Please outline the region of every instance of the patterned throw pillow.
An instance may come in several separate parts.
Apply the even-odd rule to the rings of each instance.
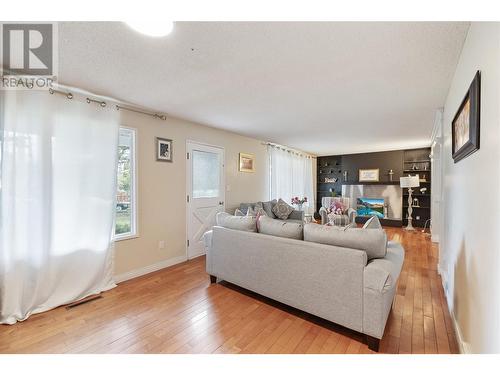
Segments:
[[[329,223],[328,224],[332,226],[345,226],[349,224],[350,223],[349,218],[348,216],[344,215],[340,215],[332,213],[330,214],[328,214]]]
[[[330,207],[328,211],[330,211],[327,213],[330,213],[338,215],[345,215],[346,213],[346,209],[342,203],[338,201],[332,201]]]
[[[286,220],[293,211],[295,209],[289,205],[284,201],[280,198],[277,203],[272,209],[273,213],[280,219],[282,220]]]

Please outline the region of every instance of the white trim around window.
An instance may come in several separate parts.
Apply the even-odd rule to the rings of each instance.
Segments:
[[[138,152],[137,147],[137,129],[131,127],[125,126],[120,126],[120,130],[127,130],[131,132],[132,138],[130,158],[131,158],[131,189],[130,196],[131,200],[130,204],[131,214],[131,228],[130,232],[117,235],[113,236],[115,241],[119,241],[131,239],[139,237],[138,222],[137,218],[138,206],[138,194],[137,183],[138,179],[137,156]]]

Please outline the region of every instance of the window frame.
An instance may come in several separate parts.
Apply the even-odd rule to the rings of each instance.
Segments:
[[[118,234],[119,235],[114,234],[114,242],[121,241],[140,237],[139,236],[138,224],[137,215],[138,200],[137,187],[137,176],[138,172],[137,163],[137,129],[129,126],[120,125],[119,129],[120,131],[123,129],[130,131],[132,135],[131,158],[131,191],[130,195],[131,199],[131,231],[126,233]],[[114,230],[116,230],[116,203],[115,206],[115,225]]]

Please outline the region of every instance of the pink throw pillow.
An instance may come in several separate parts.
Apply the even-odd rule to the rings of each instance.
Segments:
[[[337,201],[335,201],[331,203],[330,208],[330,213],[336,214],[337,215],[341,215],[345,214],[345,210],[346,210],[344,206],[341,202]]]

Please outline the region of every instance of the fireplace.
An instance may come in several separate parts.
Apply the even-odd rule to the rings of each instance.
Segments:
[[[357,184],[355,185],[342,185],[342,196],[350,198],[354,209],[356,209],[356,202],[360,199],[383,199],[385,204],[387,207],[387,217],[390,219],[402,219],[402,191],[399,185],[369,185]]]

